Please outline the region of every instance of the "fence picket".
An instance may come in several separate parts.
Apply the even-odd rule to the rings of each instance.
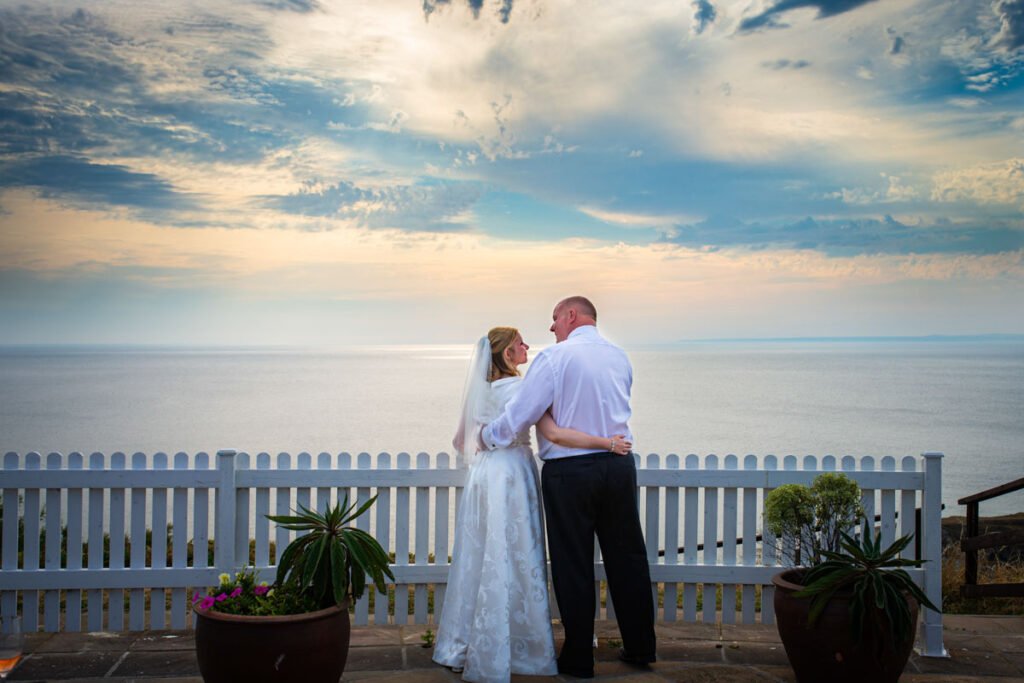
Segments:
[[[875,509],[875,492],[873,489],[862,487],[862,503],[864,510],[864,520],[861,526],[861,531],[869,536],[873,538],[875,533],[874,529]],[[874,458],[870,456],[861,458],[859,471],[870,472],[875,470],[875,463]]]
[[[429,522],[430,488],[422,486],[415,489],[416,514],[415,547],[415,565],[426,566],[429,561],[429,536],[430,526]],[[428,587],[426,583],[416,583],[414,591],[414,624],[427,624],[427,603]],[[416,470],[425,471],[430,469],[430,461],[428,453],[422,452],[417,455]]]
[[[717,556],[718,526],[718,489],[714,487],[705,487],[704,492],[703,560],[705,565],[714,565],[718,563]],[[704,623],[716,623],[716,602],[717,584],[706,582],[702,585],[703,591],[703,610],[702,619]],[[718,470],[718,459],[716,455],[712,454],[705,459],[705,469],[711,471]]]
[[[89,489],[88,554],[88,566],[90,570],[101,571],[104,567],[104,511],[108,508],[104,505],[105,491],[100,487],[93,487]],[[102,589],[89,589],[87,593],[87,627],[89,631],[94,632],[103,630],[104,615],[103,593]],[[89,462],[89,470],[94,471],[103,470],[105,457],[102,453],[95,452],[90,455]]]
[[[449,495],[450,491],[449,487],[440,486],[435,488],[435,500],[434,543],[433,549],[434,559],[434,565],[447,565],[449,561]],[[434,624],[440,623],[441,614],[445,598],[446,588],[444,583],[434,583],[433,588]],[[450,470],[450,456],[446,453],[440,453],[437,457],[437,470]]]
[[[234,576],[239,568],[250,564],[249,540],[250,516],[250,500],[251,492],[248,487],[236,487],[234,499],[235,503],[234,548],[233,556],[234,562],[222,570]],[[235,456],[235,463],[236,473],[250,469],[250,457],[248,453],[240,452]]]
[[[197,488],[194,493],[193,540],[193,567],[202,568],[213,566],[209,544],[210,540],[209,531],[209,519],[211,500],[209,488]],[[197,470],[209,471],[211,463],[209,455],[202,451],[195,456],[195,466]]]
[[[697,563],[698,530],[699,512],[699,487],[689,486],[684,488],[684,564],[692,565]],[[683,589],[683,617],[685,621],[691,622],[696,621],[696,604],[697,588],[695,583],[685,582]],[[689,454],[685,459],[685,470],[698,470],[700,466],[699,457],[694,454]]]
[[[364,625],[368,624],[369,604],[369,594],[367,593],[356,602],[355,609],[355,625]],[[360,507],[372,497],[370,487],[358,487],[356,491],[356,502]],[[357,468],[361,470],[369,470],[371,466],[371,458],[369,453],[364,452],[357,455]],[[356,527],[368,533],[371,531],[371,518],[370,514],[365,514],[356,519]]]
[[[722,493],[723,532],[722,536],[723,546],[721,563],[726,567],[736,566],[738,504],[737,491],[736,487],[725,487]],[[736,624],[736,607],[737,585],[733,583],[722,583],[722,596],[721,619],[723,624]],[[732,471],[737,469],[738,461],[736,455],[730,454],[724,458],[724,469]],[[724,570],[723,577],[728,576]]]
[[[145,542],[147,529],[146,509],[147,505],[147,489],[143,487],[132,487],[130,491],[130,519],[129,556],[130,568],[140,570],[146,568],[146,546]],[[145,629],[145,588],[131,588],[129,596],[129,631],[140,631]],[[145,453],[137,452],[132,455],[131,465],[133,470],[138,471],[147,469]]]
[[[302,506],[307,508],[311,508],[311,487],[306,486],[296,488],[296,506]],[[304,452],[300,452],[297,456],[297,469],[302,470],[310,470],[312,461],[310,453]]]
[[[4,504],[2,515],[3,540],[2,545],[2,562],[0,568],[3,572],[10,572],[18,569],[19,522],[20,515],[19,490],[15,488],[4,488],[2,492]],[[17,606],[18,594],[13,590],[4,590],[0,589],[0,615],[7,617],[17,614]],[[4,471],[18,470],[19,462],[19,455],[14,452],[8,452],[4,455],[2,467]]]
[[[270,523],[266,516],[270,513],[270,488],[265,486],[255,488],[254,507],[254,555],[253,566],[271,565],[270,554]],[[271,460],[269,453],[263,452],[256,455],[256,470],[261,471],[270,470]]]
[[[23,552],[23,569],[38,569],[40,564],[40,491],[37,487],[24,490],[24,529]],[[29,632],[38,630],[39,620],[39,591],[31,590],[22,594],[23,613],[22,620],[24,629]],[[41,465],[41,455],[36,452],[31,452],[26,455],[25,462],[25,470],[39,470]]]
[[[316,498],[315,503],[317,511],[323,513],[332,503],[332,488],[328,486],[321,486],[316,488]],[[316,469],[325,471],[333,469],[332,454],[325,452],[320,452],[317,457],[317,465]]]
[[[375,506],[376,510],[375,521],[375,537],[385,549],[393,548],[392,533],[390,521],[392,494],[392,488],[387,486],[377,488],[378,497]],[[384,625],[389,623],[389,610],[388,605],[390,597],[388,593],[378,594],[374,586],[370,590],[374,592],[374,623],[378,625]],[[380,453],[377,458],[376,469],[386,471],[391,471],[391,456],[387,453]]]
[[[276,488],[275,515],[290,515],[294,512],[292,500],[293,491],[291,487],[282,486]],[[293,534],[279,525],[275,524],[275,553],[274,564],[281,555],[290,542]],[[277,470],[291,470],[291,455],[285,452],[277,454]]]
[[[396,491],[395,538],[395,566],[402,567],[409,565],[410,517],[410,486],[399,486]],[[408,624],[409,608],[409,588],[408,584],[396,582],[394,601],[394,624]],[[410,457],[408,453],[402,452],[397,455],[397,470],[410,470]]]
[[[83,529],[85,522],[83,507],[83,490],[77,487],[67,489],[67,540],[66,565],[69,570],[81,569],[83,552]],[[82,631],[82,589],[70,589],[65,592],[66,612],[64,630],[71,632]],[[67,469],[78,471],[83,469],[83,455],[78,452],[73,452],[68,455]]]
[[[167,489],[153,487],[152,492],[152,521],[151,532],[152,536],[151,567],[158,568],[167,568],[168,539],[167,518]],[[166,627],[166,601],[167,597],[165,589],[155,587],[150,590],[150,628],[161,630]],[[166,470],[168,465],[167,454],[159,452],[153,455],[153,470]]]
[[[126,537],[125,523],[127,512],[127,489],[123,487],[111,487],[110,492],[110,517],[109,521],[110,537],[110,549],[108,566],[113,569],[125,567]],[[124,631],[125,607],[125,590],[108,590],[108,629],[114,631]],[[121,452],[115,452],[111,457],[111,470],[124,470],[127,463],[126,455]]]
[[[915,542],[909,544],[901,553],[901,557],[905,559],[914,559],[919,531],[917,524],[916,503],[917,496],[915,490],[901,490],[900,495],[900,518],[899,522],[900,536],[915,534]],[[902,471],[907,472],[913,472],[917,470],[917,460],[911,456],[905,456],[902,460]]]
[[[660,545],[659,531],[660,523],[660,487],[647,486],[645,500],[645,539],[648,563],[655,565],[658,561],[658,553]],[[647,469],[660,469],[660,460],[658,454],[648,454]],[[651,585],[652,598],[656,615],[659,600],[658,591],[658,581],[652,580]]]
[[[189,534],[188,530],[189,490],[179,487],[173,489],[171,501],[172,513],[171,540],[171,566],[176,569],[185,569],[188,565],[187,559]],[[186,607],[189,593],[188,588],[177,587],[170,590],[170,628],[180,630],[186,628]],[[182,451],[174,455],[173,468],[177,471],[187,470],[189,466],[188,455]]]
[[[761,624],[774,624],[774,588],[771,584],[762,586],[761,591]],[[777,556],[776,549],[777,539],[766,526],[762,532],[762,563],[767,566],[777,565]],[[777,457],[769,453],[764,459],[763,468],[768,471],[777,471]],[[766,486],[761,492],[760,509],[763,510],[764,500],[774,488]]]
[[[880,529],[883,547],[891,545],[895,539],[896,512],[895,507],[895,493],[893,489],[886,488],[880,490]],[[887,456],[881,459],[881,470],[892,473],[896,469],[895,458]]]
[[[758,532],[757,499],[758,489],[750,487],[745,487],[742,494],[743,506],[742,548],[743,566],[755,566],[757,562],[757,550],[756,539]],[[742,624],[756,624],[756,587],[746,582],[742,588]],[[757,470],[757,457],[751,454],[744,456],[743,470]]]
[[[45,493],[45,506],[44,510],[45,518],[46,540],[44,550],[45,558],[44,567],[49,570],[59,570],[61,566],[61,555],[62,535],[61,522],[62,518],[61,489],[57,488],[46,488]],[[55,632],[60,630],[60,590],[50,590],[44,591],[44,627],[47,632]],[[46,460],[46,467],[48,471],[60,470],[63,466],[63,456],[58,453],[49,453]]]
[[[677,565],[679,558],[679,486],[668,486],[665,490],[665,517],[664,564],[669,565]],[[664,586],[664,594],[663,617],[665,621],[672,622],[677,621],[678,582],[665,581]],[[666,470],[679,470],[679,456],[675,454],[669,454],[666,459]]]

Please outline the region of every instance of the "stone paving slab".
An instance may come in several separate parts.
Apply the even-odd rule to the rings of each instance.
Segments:
[[[105,676],[114,666],[122,656],[122,652],[98,651],[87,651],[85,652],[61,652],[34,654],[26,658],[12,672],[8,677],[8,681],[49,680],[64,680],[80,677],[90,677],[99,678]]]
[[[175,651],[130,651],[111,673],[112,676],[119,677],[191,676],[199,676],[199,669],[195,651]]]
[[[146,632],[137,636],[130,646],[130,650],[167,651],[194,651],[195,645],[194,632]]]

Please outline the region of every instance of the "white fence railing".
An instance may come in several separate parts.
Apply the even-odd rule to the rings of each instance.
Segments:
[[[70,631],[185,629],[190,625],[190,595],[216,583],[219,574],[253,562],[265,578],[273,579],[273,547],[284,549],[292,532],[272,527],[264,515],[285,513],[300,504],[318,508],[345,495],[360,501],[379,495],[376,505],[356,523],[395,554],[389,600],[365,597],[354,606],[355,624],[380,623],[426,623],[442,606],[452,544],[452,529],[466,471],[445,454],[318,455],[259,454],[253,463],[247,454],[221,450],[212,464],[208,454],[147,455],[59,454],[41,455],[7,453],[0,471],[3,501],[0,612],[21,614],[25,630]],[[644,524],[659,619],[732,623],[774,622],[770,577],[779,570],[775,538],[759,543],[763,497],[776,486],[789,482],[809,483],[822,471],[844,471],[860,484],[868,517],[877,515],[884,543],[911,532],[918,535],[925,567],[911,572],[935,604],[941,604],[941,453],[927,453],[919,458],[793,457],[637,456],[640,514]],[[943,656],[941,615],[925,610],[923,618],[924,654]],[[614,618],[611,602],[599,599],[599,617]],[[605,578],[599,552],[594,559],[599,580]],[[150,555],[144,540],[152,532]],[[206,550],[212,539],[212,562]]]

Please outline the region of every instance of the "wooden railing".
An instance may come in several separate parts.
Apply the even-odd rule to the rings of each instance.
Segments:
[[[982,534],[980,530],[979,503],[1013,492],[1024,489],[1024,478],[1022,478],[958,500],[958,504],[967,506],[965,526],[960,548],[965,552],[965,576],[964,583],[961,587],[961,595],[970,598],[995,597],[1024,597],[1024,583],[978,584],[978,551],[988,549],[1019,545],[1024,545],[1024,531],[995,532]]]

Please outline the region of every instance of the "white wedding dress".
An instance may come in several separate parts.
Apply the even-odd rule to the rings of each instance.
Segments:
[[[463,680],[475,682],[508,682],[512,674],[547,676],[557,674],[549,605],[539,478],[527,431],[520,434],[510,447],[477,454],[469,470],[456,523],[453,556],[433,659],[444,666],[463,668]],[[499,416],[505,405],[519,389],[520,377],[509,377],[492,382],[485,406],[490,420]]]

